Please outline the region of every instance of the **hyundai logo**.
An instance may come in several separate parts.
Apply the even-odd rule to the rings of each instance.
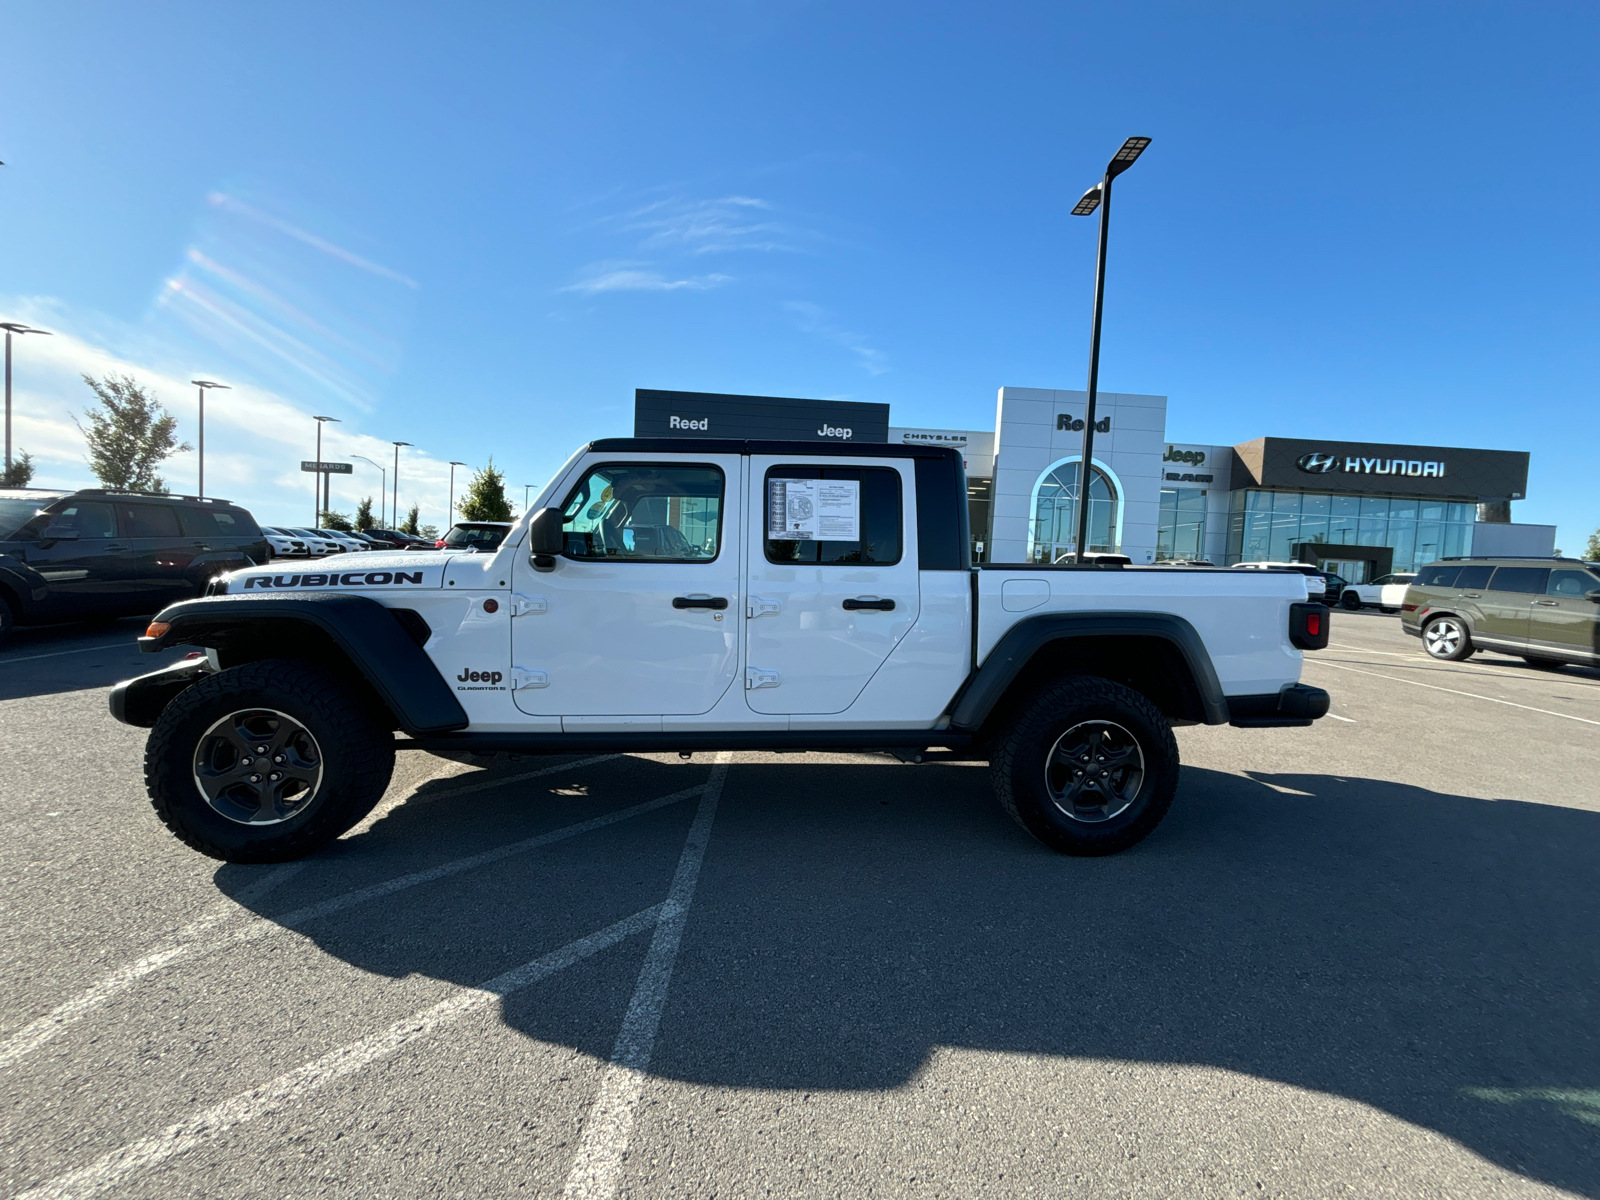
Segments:
[[[1303,472],[1317,474],[1329,473],[1338,469],[1340,463],[1336,455],[1325,453],[1310,453],[1300,457],[1296,463],[1297,468]]]

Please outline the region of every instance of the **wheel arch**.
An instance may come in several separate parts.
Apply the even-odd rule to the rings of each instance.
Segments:
[[[422,647],[431,632],[415,611],[390,608],[367,596],[334,593],[292,597],[221,596],[180,602],[160,612],[154,622],[168,626],[159,636],[140,638],[141,647],[151,652],[186,643],[214,650],[221,668],[274,657],[304,660],[334,671],[368,694],[399,728],[414,736],[466,729],[470,719]],[[171,678],[158,681],[162,671],[119,685],[124,711],[155,717],[148,699],[140,701],[141,685],[170,688]],[[113,713],[117,715],[117,697],[113,693]]]
[[[1099,676],[1129,687],[1150,699],[1175,723],[1226,724],[1229,720],[1228,704],[1204,643],[1191,623],[1173,613],[1087,612],[1043,615],[1018,621],[1001,639],[969,681],[957,701],[951,717],[952,729],[979,730],[993,726],[1023,697],[1048,680],[1074,674]]]

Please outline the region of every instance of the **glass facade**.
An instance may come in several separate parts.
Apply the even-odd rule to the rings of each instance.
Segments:
[[[1079,461],[1057,466],[1047,474],[1038,486],[1033,516],[1031,561],[1038,563],[1056,563],[1075,551],[1079,490]],[[1117,522],[1117,502],[1114,488],[1101,470],[1096,466],[1091,473],[1088,532],[1089,550],[1093,552],[1113,552]]]
[[[1228,563],[1291,560],[1295,544],[1324,543],[1329,545],[1388,547],[1393,551],[1392,571],[1412,571],[1439,558],[1470,554],[1477,505],[1411,497],[1350,496],[1301,492],[1273,492],[1249,489],[1232,493],[1228,546]]]
[[[1160,502],[1155,561],[1205,559],[1206,489],[1163,487],[1160,492]]]

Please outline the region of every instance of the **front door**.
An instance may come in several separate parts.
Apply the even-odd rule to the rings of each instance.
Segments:
[[[1524,567],[1497,567],[1478,605],[1481,614],[1474,628],[1474,634],[1487,639],[1522,646],[1528,637],[1530,615],[1534,596],[1545,592],[1550,572],[1550,568]]]
[[[46,611],[49,616],[86,616],[137,611],[139,590],[137,557],[128,538],[119,538],[111,503],[74,499],[66,506],[33,520],[19,534],[19,539],[30,543],[25,550],[26,561],[49,583]],[[77,538],[44,538],[45,529],[76,532]]]
[[[1552,569],[1545,595],[1533,598],[1529,632],[1529,650],[1542,647],[1581,657],[1590,662],[1600,662],[1600,604],[1588,598],[1591,593],[1600,592],[1600,578],[1583,569]]]
[[[526,555],[518,556],[515,578],[512,680],[517,707],[530,714],[562,717],[581,729],[593,718],[702,714],[712,708],[735,682],[743,608],[739,566],[741,456],[712,454],[697,462],[598,461],[588,466],[562,502],[566,548],[550,571],[536,569]]]
[[[831,714],[848,709],[919,615],[920,593],[915,549],[906,531],[916,527],[910,459],[867,465],[793,466],[773,457],[751,456],[749,490],[746,698],[753,711],[765,714]]]

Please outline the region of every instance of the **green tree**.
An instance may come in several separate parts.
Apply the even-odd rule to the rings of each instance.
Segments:
[[[399,526],[399,531],[415,536],[419,535],[419,505],[413,504],[404,521]]]
[[[475,473],[457,510],[461,519],[469,521],[498,521],[507,522],[511,520],[511,506],[505,494],[504,474],[493,466],[492,455],[487,466]]]
[[[361,500],[357,508],[353,526],[358,530],[363,530],[376,527],[373,515],[373,502],[370,496]]]
[[[1585,553],[1585,561],[1600,561],[1600,528],[1589,536]]]
[[[439,531],[437,526],[430,524],[425,524],[420,526],[419,531],[419,536],[431,541],[437,541],[439,538]]]
[[[335,531],[350,532],[353,528],[350,518],[341,513],[330,510],[323,510],[320,515],[320,528]]]
[[[90,468],[105,487],[122,490],[165,493],[168,489],[156,469],[172,454],[192,449],[188,443],[176,444],[176,421],[144,386],[129,376],[106,375],[101,381],[85,373],[82,378],[95,394],[101,406],[85,410],[89,428],[74,419],[87,441]]]
[[[35,471],[30,454],[19,448],[17,456],[13,458],[11,465],[0,472],[0,486],[11,487],[27,487],[33,478]]]

